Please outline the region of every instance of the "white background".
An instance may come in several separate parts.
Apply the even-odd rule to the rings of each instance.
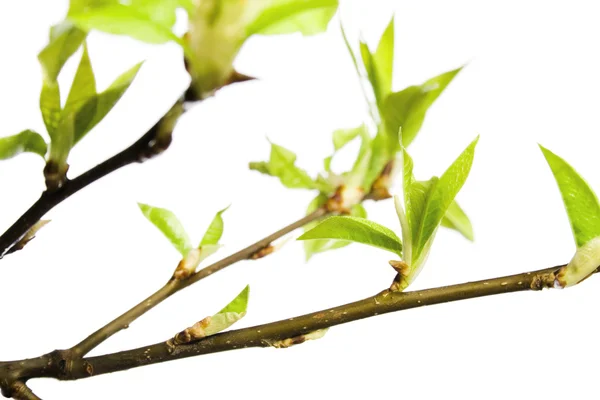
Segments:
[[[146,164],[127,167],[81,191],[48,214],[52,221],[25,250],[0,261],[0,360],[19,359],[70,346],[156,290],[171,274],[179,255],[139,213],[137,200],[174,210],[197,241],[216,211],[227,205],[224,256],[300,218],[313,193],[285,189],[275,180],[247,170],[247,162],[269,157],[266,137],[297,152],[299,165],[316,174],[332,149],[330,133],[336,128],[358,126],[368,115],[351,62],[335,21],[326,34],[308,39],[298,36],[255,38],[245,46],[235,66],[260,80],[226,89],[184,115],[168,153]],[[373,46],[394,11],[396,16],[396,58],[394,84],[396,90],[469,63],[431,109],[420,135],[411,148],[418,179],[441,173],[478,132],[481,136],[473,169],[459,199],[474,223],[476,241],[473,245],[452,231],[440,230],[427,266],[413,287],[425,288],[548,267],[568,261],[575,248],[557,188],[536,143],[542,143],[571,162],[596,190],[600,190],[600,173],[597,168],[600,98],[597,12],[592,1],[363,1],[346,1],[343,16],[355,41],[359,30]],[[380,397],[489,399],[504,398],[597,398],[598,324],[598,281],[593,278],[570,290],[504,295],[394,313],[331,329],[325,338],[286,350],[252,349],[193,358],[75,382],[31,381],[32,388],[44,399],[171,398],[376,398]],[[366,297],[389,285],[394,274],[384,252],[357,245],[320,255],[305,263],[301,245],[292,241],[276,254],[257,262],[242,262],[178,294],[99,347],[94,355],[159,342],[219,309],[248,283],[253,287],[249,312],[238,328],[286,318]],[[137,61],[147,60],[136,82],[111,114],[71,153],[71,176],[75,176],[130,144],[151,126],[187,85],[180,52],[174,45],[154,46],[94,33],[88,41],[100,90]],[[10,135],[27,128],[45,130],[37,107],[41,78],[36,56],[47,40],[47,29],[65,14],[66,1],[25,0],[0,3],[0,136]],[[33,154],[0,163],[1,210],[0,227],[8,227],[43,191],[42,160]],[[366,205],[372,219],[399,231],[391,201]],[[61,78],[65,91],[77,65],[77,56],[66,67]]]

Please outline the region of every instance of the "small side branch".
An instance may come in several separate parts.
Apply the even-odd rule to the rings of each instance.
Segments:
[[[67,351],[72,352],[73,357],[80,358],[84,356],[114,334],[126,328],[135,320],[169,297],[181,290],[219,271],[240,261],[247,260],[262,249],[266,248],[270,243],[299,228],[326,215],[326,210],[319,209],[314,212],[290,224],[274,233],[243,249],[221,260],[198,271],[192,275],[182,280],[171,279],[166,285],[131,309],[107,324]]]

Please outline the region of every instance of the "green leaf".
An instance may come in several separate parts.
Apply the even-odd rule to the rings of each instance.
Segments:
[[[311,35],[323,32],[327,29],[327,25],[337,10],[338,4],[338,0],[266,0],[268,1],[256,2],[259,7],[264,7],[254,20],[250,22],[246,28],[246,33],[248,37],[254,34],[285,34],[289,33],[300,32],[305,35]]]
[[[135,78],[142,64],[138,63],[120,76],[103,92],[89,97],[81,107],[76,110],[75,125],[75,144],[80,140],[103,119],[112,109],[128,89]]]
[[[199,246],[200,247],[207,245],[217,245],[223,233],[224,225],[222,215],[229,207],[229,206],[216,213],[216,214],[204,235]]]
[[[62,68],[66,62],[78,49],[84,40],[87,34],[83,31],[69,22],[66,21],[52,27],[50,31],[49,43],[38,55],[38,59],[42,67],[44,81],[51,82],[55,82]]]
[[[375,75],[376,73],[377,93],[382,101],[391,91],[392,86],[393,70],[394,46],[394,18],[392,17],[378,44],[376,51],[373,55],[372,59]]]
[[[92,30],[98,30],[106,33],[129,36],[135,39],[149,43],[159,44],[174,41],[180,44],[181,40],[172,32],[172,25],[167,24],[173,19],[169,14],[166,18],[161,17],[157,19],[157,13],[153,8],[137,7],[132,4],[128,6],[121,4],[110,4],[102,6],[90,8],[84,12],[71,11],[67,18],[82,29],[87,31]],[[142,3],[138,1],[136,4]]]
[[[331,250],[342,248],[350,244],[350,241],[342,240],[320,239],[316,239],[314,240],[307,240],[303,242],[304,246],[306,261],[307,261],[315,254]],[[312,200],[307,209],[307,215],[313,212],[327,201],[327,196],[323,194],[319,194],[316,198]],[[350,215],[355,217],[366,218],[368,213],[362,204],[358,204],[352,207]],[[319,222],[313,222],[305,225],[304,230],[306,232],[317,226]]]
[[[333,154],[324,160],[324,166],[326,171],[330,172],[331,161],[338,151],[339,151],[349,143],[353,141],[356,137],[361,137],[361,147],[353,168],[354,175],[360,175],[361,171],[359,171],[360,166],[360,162],[365,155],[365,153],[368,149],[368,143],[370,142],[370,138],[367,127],[364,124],[354,128],[340,129],[333,132],[332,137],[334,148]]]
[[[285,187],[292,188],[317,189],[329,192],[330,188],[325,188],[322,184],[315,181],[306,172],[295,165],[296,155],[289,150],[281,146],[271,143],[271,151],[269,163],[263,162],[251,162],[249,165],[250,169],[258,171],[278,178]]]
[[[25,130],[15,135],[0,138],[0,160],[6,160],[25,152],[29,152],[37,154],[44,158],[47,151],[47,144],[40,134],[31,130]]]
[[[55,130],[53,132],[49,132],[51,139],[49,156],[48,161],[54,163],[62,175],[66,174],[66,165],[69,153],[73,145],[74,131],[74,119],[72,114],[63,115]]]
[[[349,53],[358,77],[362,93],[366,102],[367,103],[370,115],[374,122],[380,120],[378,107],[375,103],[369,94],[369,92],[372,88],[369,89],[369,77],[365,76],[365,72],[363,72],[359,66],[356,55],[349,42],[343,26],[340,21],[340,27],[343,39],[347,49]]]
[[[429,241],[433,236],[436,230],[454,199],[466,181],[472,165],[475,147],[479,138],[478,136],[461,154],[438,180],[431,181],[428,192],[422,191],[426,194],[423,211],[417,210],[422,216],[415,229],[413,225],[413,260],[418,260]],[[417,203],[411,196],[410,211],[414,213],[417,209]]]
[[[249,284],[225,307],[216,314],[211,317],[208,326],[203,330],[206,336],[214,335],[215,334],[226,329],[245,316],[249,298]]]
[[[600,236],[600,206],[597,198],[595,194],[586,182],[566,161],[547,149],[540,145],[540,148],[544,155],[551,169],[560,190],[570,223],[574,237],[576,245],[578,249],[594,238]]]
[[[473,241],[474,237],[472,225],[468,217],[459,205],[454,200],[449,207],[443,219],[442,218],[441,226],[451,229],[455,230],[464,236],[467,240]]]
[[[383,226],[363,218],[347,216],[334,216],[326,219],[310,230],[298,238],[298,240],[327,239],[335,239],[356,242],[380,248],[401,255],[402,247],[400,240],[394,232]]]
[[[72,84],[64,109],[64,113],[68,113],[78,109],[91,97],[96,94],[96,83],[94,74],[90,60],[86,43],[84,40],[83,48],[83,52],[80,63]]]
[[[407,148],[417,135],[422,125],[428,109],[440,95],[461,69],[462,67],[445,73],[431,79],[418,86],[411,86],[401,91],[389,94],[383,104],[382,113],[387,128],[391,135],[395,135],[402,127],[402,136],[403,146]]]
[[[365,169],[362,187],[367,193],[374,182],[380,175],[387,163],[394,159],[396,153],[399,148],[399,142],[392,136],[386,134],[382,125],[380,125],[376,136],[370,143],[370,147],[369,158],[364,168]]]
[[[394,19],[393,17],[381,37],[375,53],[372,54],[367,44],[361,41],[360,44],[360,53],[366,72],[374,93],[377,105],[381,108],[387,95],[390,93],[392,84],[394,43]]]
[[[57,81],[50,81],[44,80],[40,96],[40,108],[43,120],[49,135],[52,136],[57,128],[61,120],[62,114],[59,85]]]
[[[154,224],[182,255],[184,259],[193,246],[189,237],[178,218],[169,210],[162,208],[155,207],[142,203],[138,203],[139,208],[147,219]]]

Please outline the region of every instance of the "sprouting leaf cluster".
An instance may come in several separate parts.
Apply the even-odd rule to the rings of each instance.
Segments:
[[[296,155],[291,151],[271,142],[271,153],[268,162],[250,162],[251,169],[276,177],[287,188],[315,190],[319,192],[308,208],[309,213],[320,207],[328,207],[328,199],[337,194],[341,199],[341,207],[332,210],[359,217],[366,217],[365,208],[356,208],[366,197],[378,200],[388,198],[397,172],[402,169],[401,160],[402,149],[408,147],[416,137],[423,123],[428,110],[462,68],[455,69],[430,79],[419,85],[413,85],[399,91],[393,91],[394,43],[394,19],[392,18],[380,39],[375,51],[371,51],[366,43],[360,41],[358,56],[354,51],[342,29],[343,37],[362,85],[366,103],[370,111],[371,120],[356,127],[338,129],[332,134],[333,153],[325,159],[323,173],[313,177],[296,164]],[[473,229],[467,216],[457,203],[451,202],[442,215],[442,226],[456,230],[468,239],[473,241]],[[332,171],[332,159],[350,143],[357,140],[361,142],[358,154],[349,170],[342,172]],[[305,251],[307,259],[316,253],[345,246],[351,242],[338,237],[305,242]],[[370,125],[377,126],[374,133],[369,130]],[[312,229],[315,224],[307,225],[306,230]]]

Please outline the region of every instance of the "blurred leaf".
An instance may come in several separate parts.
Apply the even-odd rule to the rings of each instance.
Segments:
[[[130,86],[137,74],[142,64],[143,63],[139,63],[121,75],[103,92],[89,97],[81,107],[76,110],[75,123],[75,144],[80,140],[101,121],[103,120],[121,98]]]
[[[350,55],[359,79],[359,81],[363,95],[369,107],[369,111],[373,121],[378,121],[379,117],[379,111],[377,106],[368,94],[370,90],[366,87],[370,84],[369,79],[361,69],[358,63],[357,58],[353,49],[349,42],[345,31],[340,21],[340,27],[343,39],[347,49]]]
[[[333,132],[332,139],[334,147],[334,151],[332,155],[328,157],[324,160],[324,166],[326,171],[330,172],[330,165],[332,160],[336,153],[346,146],[348,143],[352,142],[355,138],[360,136],[364,145],[365,141],[369,141],[370,139],[367,128],[364,124],[354,128],[340,129]],[[361,146],[361,152],[360,150],[355,165],[356,165],[364,152],[364,146]]]
[[[96,83],[94,74],[90,60],[86,43],[84,40],[83,49],[83,53],[66,102],[64,109],[64,113],[68,113],[78,109],[90,97],[94,96],[96,93]]]
[[[377,91],[379,94],[381,100],[385,99],[387,95],[391,92],[392,85],[393,71],[394,45],[394,18],[392,17],[380,40],[375,53],[374,53],[372,58],[376,75]]]
[[[245,316],[249,298],[249,286],[246,286],[229,304],[216,314],[210,318],[210,322],[204,330],[206,336],[214,335],[215,334],[226,329]]]
[[[474,237],[472,225],[468,217],[456,201],[453,201],[446,212],[446,213],[441,222],[441,226],[451,229],[455,230],[464,236],[467,240],[473,241]]]
[[[55,82],[62,68],[66,62],[78,49],[84,40],[87,34],[69,22],[66,21],[52,27],[50,31],[49,44],[38,54],[38,59],[42,67],[44,80],[48,82]]]
[[[172,24],[168,25],[173,19],[171,14],[156,11],[157,2],[148,2],[134,1],[130,5],[116,4],[109,4],[97,7],[90,7],[85,11],[70,10],[68,17],[69,20],[85,31],[96,30],[112,34],[125,35],[144,42],[158,44],[174,41],[181,44],[181,40],[172,32]],[[146,4],[149,6],[139,6]]]
[[[600,236],[600,206],[597,198],[595,194],[586,182],[566,161],[542,146],[540,144],[540,148],[544,155],[551,169],[559,188],[571,226],[576,245],[579,249],[592,239]]]
[[[386,165],[395,158],[396,153],[399,148],[399,142],[386,134],[382,126],[380,125],[377,134],[370,143],[369,156],[368,161],[365,162],[364,171],[364,177],[362,186],[366,193],[368,192],[374,182],[380,175]]]
[[[361,41],[360,44],[360,53],[367,75],[372,87],[377,105],[381,109],[387,96],[391,92],[393,68],[394,44],[394,18],[392,18],[381,37],[375,53],[372,54],[367,44]]]
[[[200,243],[199,247],[203,247],[206,245],[217,245],[223,233],[224,225],[222,215],[229,207],[229,206],[217,212]]]
[[[181,223],[173,213],[167,209],[155,207],[142,203],[138,203],[139,208],[147,219],[154,224],[182,255],[184,259],[193,247],[193,246],[189,237]]]
[[[416,226],[412,225],[413,237],[413,260],[419,260],[423,250],[436,231],[451,204],[468,177],[473,161],[475,147],[479,138],[478,136],[461,154],[438,180],[436,179],[425,185],[413,181],[410,190],[410,202],[407,209],[412,216],[409,220],[413,223],[417,222]]]
[[[298,240],[325,239],[337,239],[361,243],[387,250],[399,255],[401,255],[402,247],[400,240],[394,232],[383,226],[363,218],[347,216],[334,216],[326,219],[310,230],[304,233]]]
[[[418,86],[411,86],[399,92],[392,93],[386,98],[382,108],[383,117],[390,135],[396,135],[401,127],[403,146],[407,148],[417,135],[423,123],[426,113],[429,108],[461,69],[462,67],[445,73],[433,78]]]
[[[0,160],[6,160],[25,152],[31,152],[40,155],[43,159],[47,151],[47,144],[40,134],[31,130],[24,130],[18,134],[6,137],[0,138]]]
[[[57,128],[61,120],[62,108],[61,109],[60,91],[58,82],[54,81],[44,81],[42,87],[40,98],[40,108],[43,120],[49,135],[52,136]]]
[[[49,132],[51,140],[50,143],[50,148],[48,161],[54,163],[58,169],[61,175],[66,174],[66,165],[69,153],[73,145],[74,133],[74,119],[72,113],[61,117],[59,124],[53,132]]]
[[[289,150],[281,146],[271,143],[271,152],[269,162],[251,162],[249,165],[250,169],[256,170],[262,173],[270,175],[278,178],[285,187],[292,188],[317,189],[321,191],[328,191],[332,188],[323,187],[323,182],[318,182],[312,179],[306,172],[295,165],[296,155]]]
[[[338,4],[338,0],[266,0],[253,2],[259,7],[263,8],[257,15],[255,19],[249,23],[246,29],[247,37],[256,34],[285,34],[289,33],[300,32],[305,35],[311,35],[323,32],[327,29],[327,25],[337,10]]]

